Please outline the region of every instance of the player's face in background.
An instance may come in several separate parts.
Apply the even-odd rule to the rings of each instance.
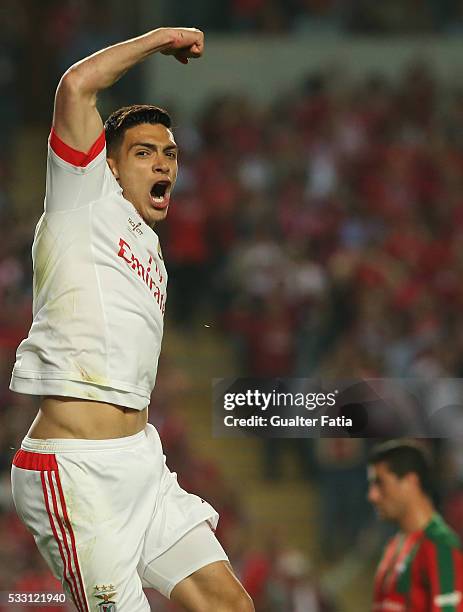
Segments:
[[[171,193],[177,177],[177,149],[171,130],[160,124],[140,124],[126,130],[123,141],[118,150],[108,162],[113,173],[123,190],[123,196],[131,202],[148,225],[152,226],[157,222],[163,220],[167,215]]]
[[[368,499],[374,506],[379,516],[385,520],[398,521],[405,512],[408,504],[410,495],[407,475],[401,478],[389,470],[386,463],[383,462],[368,466],[368,480],[369,484],[368,493]]]

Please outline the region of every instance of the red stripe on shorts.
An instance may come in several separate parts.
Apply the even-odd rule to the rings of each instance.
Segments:
[[[58,466],[55,454],[48,454],[28,451],[21,449],[14,455],[13,465],[19,468],[41,472],[41,478],[45,504],[53,535],[57,543],[63,564],[63,577],[68,585],[75,604],[79,612],[89,612],[78,559],[75,539],[65,504],[64,495],[59,477]],[[58,523],[64,545],[65,551],[59,538],[55,522]],[[47,487],[46,472],[48,476],[48,483],[51,494],[51,502]],[[58,503],[58,496],[61,504],[62,514],[61,518]],[[56,485],[53,480],[53,474],[55,475]],[[72,566],[74,561],[75,575]],[[67,528],[69,536],[65,533]],[[70,546],[68,540],[70,538]]]
[[[82,612],[82,608],[78,605],[76,597],[76,588],[75,581],[72,585],[67,574],[67,562],[62,546],[61,542],[58,536],[53,516],[51,512],[46,483],[45,477],[45,473],[41,472],[41,478],[43,491],[46,509],[48,514],[51,528],[55,539],[58,545],[59,550],[61,558],[63,562],[63,579],[67,582],[75,604],[79,612]]]
[[[72,568],[72,559],[67,536],[63,523],[60,516],[57,500],[57,494],[55,491],[55,485],[54,485],[52,472],[48,472],[48,481],[50,490],[52,497],[53,507],[55,516],[59,525],[67,556],[68,567],[70,571],[71,578],[75,587],[74,599],[79,612],[84,612],[85,609],[82,603],[81,593],[82,585],[76,577]],[[62,554],[63,562],[65,557]],[[57,476],[58,472],[55,472],[55,476]]]
[[[38,471],[57,471],[58,467],[55,455],[53,454],[48,454],[26,451],[20,448],[15,455],[13,461],[13,465],[19,468]]]
[[[104,148],[105,144],[105,134],[104,130],[87,152],[79,151],[71,147],[61,140],[52,127],[50,135],[50,145],[53,151],[63,160],[75,166],[81,167],[85,167],[91,163],[101,152]]]
[[[70,534],[73,554],[75,566],[78,574],[78,579],[80,584],[81,590],[83,596],[84,608],[86,612],[88,612],[88,607],[84,589],[82,577],[78,560],[76,545],[75,539],[72,527],[68,515],[65,502],[64,495],[58,471],[55,475],[57,483],[65,524]]]

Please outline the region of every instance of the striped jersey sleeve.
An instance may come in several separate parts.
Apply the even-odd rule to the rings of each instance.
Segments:
[[[416,556],[413,571],[414,576],[411,586],[411,596],[413,601],[414,583],[418,589],[421,582],[428,595],[428,611],[433,612],[463,612],[463,554],[457,537],[441,519],[432,522],[425,532],[425,538]]]
[[[448,527],[440,515],[435,514],[424,530],[407,534],[399,533],[391,540],[385,550],[376,574],[372,611],[377,612],[463,612],[463,554],[458,536]]]

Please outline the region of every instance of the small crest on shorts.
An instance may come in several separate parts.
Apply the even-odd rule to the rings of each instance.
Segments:
[[[110,584],[108,585],[95,585],[94,590],[94,597],[101,600],[98,604],[98,608],[100,612],[117,612],[116,603],[114,599],[117,593],[114,589],[115,589],[114,585]]]

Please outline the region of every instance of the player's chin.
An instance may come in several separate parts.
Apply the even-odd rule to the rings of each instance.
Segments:
[[[155,209],[151,210],[150,216],[153,223],[159,222],[164,220],[167,216],[168,212],[168,206],[162,209]]]
[[[378,509],[377,507],[377,513],[380,520],[387,521],[395,521],[395,513],[384,508]]]
[[[388,517],[386,511],[385,513],[385,509],[380,507],[376,505],[375,507],[375,511],[378,517],[379,518],[383,520],[387,520]]]

